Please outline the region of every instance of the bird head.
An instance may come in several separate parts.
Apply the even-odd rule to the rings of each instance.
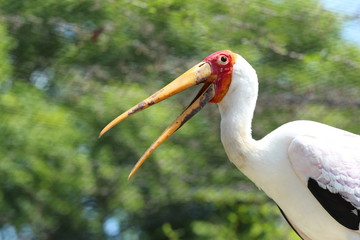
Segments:
[[[202,61],[194,66],[170,83],[152,95],[123,113],[113,120],[100,132],[99,137],[100,137],[111,128],[133,114],[145,109],[182,91],[198,84],[204,84],[190,104],[176,119],[160,136],[141,157],[130,173],[129,177],[130,179],[143,163],[158,146],[168,138],[187,121],[203,108],[208,102],[219,103],[227,93],[231,83],[234,64],[238,55],[228,50],[224,50],[211,54]]]

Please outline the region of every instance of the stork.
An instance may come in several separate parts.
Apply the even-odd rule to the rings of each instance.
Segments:
[[[313,121],[294,121],[281,126],[260,140],[253,140],[251,130],[252,120],[258,93],[258,80],[256,72],[252,67],[243,57],[228,50],[223,50],[212,54],[160,90],[114,119],[100,132],[100,136],[127,117],[197,84],[204,84],[199,92],[190,104],[147,150],[139,160],[130,173],[129,178],[133,175],[155,149],[209,102],[218,104],[221,117],[221,139],[230,161],[244,174],[270,197],[274,200],[289,223],[303,240],[360,240],[359,224],[360,220],[360,136],[355,134]]]

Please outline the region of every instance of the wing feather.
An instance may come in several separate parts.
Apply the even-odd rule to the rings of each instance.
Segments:
[[[327,136],[304,135],[294,138],[289,147],[288,152],[290,161],[294,170],[297,175],[304,183],[319,202],[333,218],[346,227],[355,230],[359,229],[360,216],[359,212],[360,208],[360,136],[339,130],[339,132],[325,135]]]
[[[289,158],[296,173],[304,182],[306,185],[310,177],[313,179],[323,188],[328,190],[332,193],[339,193],[342,197],[350,202],[354,206],[360,210],[360,136],[353,134],[342,134],[333,138],[321,138],[309,135],[299,136],[294,139],[290,145],[289,150]]]

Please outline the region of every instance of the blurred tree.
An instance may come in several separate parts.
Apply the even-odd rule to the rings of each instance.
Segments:
[[[156,151],[132,181],[126,181],[127,175],[139,156],[181,110],[188,104],[191,90],[140,114],[118,126],[99,141],[96,137],[99,131],[109,120],[159,88],[214,51],[230,49],[244,56],[257,70],[260,80],[260,98],[254,122],[254,136],[259,138],[283,123],[296,119],[312,119],[359,133],[360,48],[344,41],[340,35],[342,17],[323,9],[319,1],[261,1],[239,0],[221,1],[159,0],[155,1],[73,0],[18,1],[0,0],[0,177],[0,234],[23,239],[287,239],[298,239],[282,218],[273,203],[229,163],[220,143],[217,109],[211,105]]]
[[[12,70],[11,61],[8,55],[8,53],[12,46],[11,44],[11,40],[7,33],[6,28],[2,21],[0,21],[0,40],[1,38],[0,45],[0,86],[1,86],[0,90],[4,90],[9,87],[10,81],[10,77],[12,73]]]

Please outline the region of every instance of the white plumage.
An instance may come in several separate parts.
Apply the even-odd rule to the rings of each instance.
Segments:
[[[233,70],[232,82],[228,92],[219,104],[219,108],[221,116],[221,136],[223,144],[230,160],[261,189],[278,204],[299,234],[303,239],[324,240],[360,239],[360,234],[358,230],[352,230],[342,225],[329,214],[309,190],[307,185],[310,178],[314,179],[320,187],[328,190],[333,193],[339,193],[343,198],[351,203],[356,209],[360,209],[359,199],[360,185],[360,136],[319,123],[308,121],[297,121],[285,124],[258,141],[253,140],[251,136],[251,123],[256,101],[258,81],[254,69],[239,55]]]
[[[154,94],[122,114],[112,121],[101,131],[100,136],[127,117],[192,86],[199,84],[205,84],[195,98],[185,110],[163,133],[142,156],[129,175],[129,179],[157,147],[194,115],[208,102],[218,103],[221,116],[221,139],[228,157],[243,173],[276,202],[289,222],[301,237],[306,240],[360,240],[359,224],[360,220],[360,136],[319,123],[308,121],[297,121],[285,124],[258,141],[252,138],[251,129],[253,114],[255,109],[258,91],[258,79],[255,71],[244,58],[227,50],[212,54],[163,88]]]

